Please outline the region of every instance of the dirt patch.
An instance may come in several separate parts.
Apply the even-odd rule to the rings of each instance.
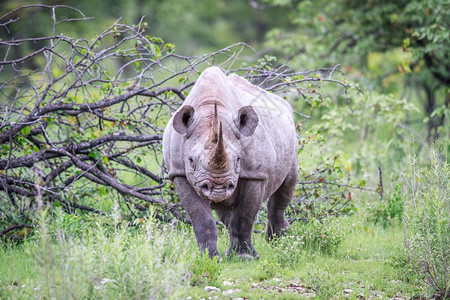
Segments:
[[[266,286],[265,284],[261,282],[259,283],[254,283],[251,288],[252,290],[257,289],[261,289],[271,291],[276,291],[279,293],[291,293],[300,294],[305,297],[311,297],[311,298],[316,296],[316,292],[311,288],[304,285],[296,282],[292,282],[287,285]]]

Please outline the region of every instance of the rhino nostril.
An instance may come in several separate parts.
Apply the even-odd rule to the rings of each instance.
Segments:
[[[235,185],[231,182],[230,181],[227,185],[227,190],[230,191],[234,190],[235,189]]]
[[[205,194],[209,194],[211,192],[212,186],[210,183],[206,182],[204,183],[200,186],[200,187],[204,195]]]

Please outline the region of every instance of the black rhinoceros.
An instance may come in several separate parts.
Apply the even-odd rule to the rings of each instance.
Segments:
[[[285,218],[285,211],[292,198],[297,178],[297,141],[292,109],[286,101],[252,84],[242,77],[233,74],[227,77],[218,67],[212,67],[205,70],[198,79],[182,106],[177,110],[168,123],[163,136],[163,151],[164,161],[169,177],[174,183],[181,202],[192,222],[199,248],[203,251],[207,249],[211,257],[219,255],[216,245],[217,231],[211,208],[215,209],[220,219],[226,226],[229,232],[231,244],[227,252],[235,251],[241,257],[246,258],[259,257],[251,242],[252,227],[261,204],[268,197],[268,225],[266,236],[269,240],[275,235],[281,234],[289,225]]]

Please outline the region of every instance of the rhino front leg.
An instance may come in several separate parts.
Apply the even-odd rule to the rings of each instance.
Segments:
[[[261,205],[263,198],[263,194],[264,190],[263,181],[241,180],[240,178],[239,189],[239,193],[236,205],[231,214],[228,227],[230,235],[230,239],[231,245],[227,252],[229,256],[231,252],[235,252],[240,257],[246,259],[259,258],[259,256],[252,244],[251,236],[255,219]]]
[[[198,246],[202,253],[208,248],[208,253],[211,258],[215,256],[221,256],[217,250],[217,228],[210,206],[210,202],[199,197],[193,188],[187,181],[185,177],[175,177],[174,183],[182,204],[191,220],[194,230]]]

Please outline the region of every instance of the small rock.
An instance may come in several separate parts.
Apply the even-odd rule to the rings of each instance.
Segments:
[[[397,292],[391,300],[402,300],[406,299],[400,294],[402,293]]]
[[[344,289],[342,292],[342,294],[347,295],[351,294],[352,292],[353,294],[353,290],[349,289]]]
[[[113,279],[103,278],[102,280],[101,278],[100,284],[103,285],[107,284],[109,282],[113,282],[117,281]]]
[[[232,286],[233,284],[233,283],[229,281],[225,281],[221,284],[225,286]]]
[[[193,297],[190,296],[186,297],[186,300],[192,300],[192,298]]]
[[[239,289],[229,289],[231,290],[227,290],[222,292],[224,296],[225,295],[229,295],[233,293],[241,292],[241,290]]]
[[[215,292],[220,291],[220,289],[216,287],[212,286],[205,286],[204,290],[207,292]]]
[[[316,297],[316,293],[305,293],[301,295],[308,298],[315,298]]]

